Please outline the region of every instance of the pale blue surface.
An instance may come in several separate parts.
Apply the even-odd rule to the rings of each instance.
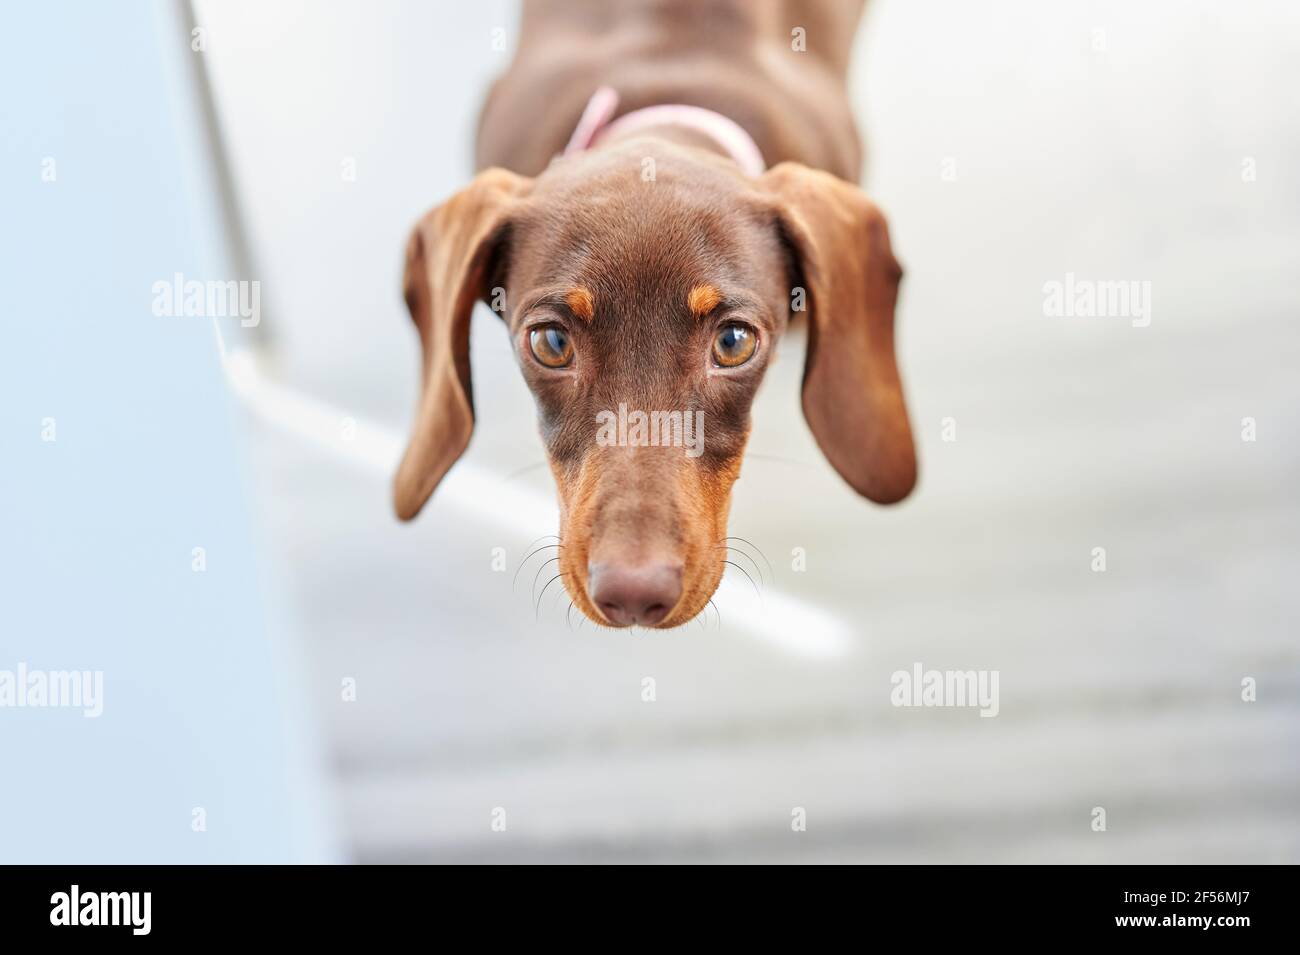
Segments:
[[[150,285],[176,273],[221,279],[220,233],[200,201],[205,189],[193,162],[198,120],[185,122],[181,50],[161,42],[177,35],[167,5],[44,3],[8,7],[0,33],[0,136],[0,275],[5,295],[0,374],[0,475],[0,668],[103,669],[105,712],[96,720],[71,710],[0,708],[0,862],[200,862],[332,860],[334,856],[311,738],[310,716],[298,705],[299,662],[268,604],[252,530],[240,415],[223,380],[208,319],[154,317]],[[207,832],[191,831],[191,808],[207,810]],[[41,441],[41,421],[57,418],[57,442]],[[191,571],[191,550],[207,550],[207,572]],[[43,157],[57,162],[57,182],[41,181]]]

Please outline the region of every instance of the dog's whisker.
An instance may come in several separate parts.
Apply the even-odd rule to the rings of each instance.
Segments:
[[[724,542],[732,540],[739,541],[747,545],[757,552],[767,566],[772,582],[775,582],[775,574],[773,566],[762,549],[755,543],[745,538],[733,535],[723,539]]]
[[[538,567],[530,592],[534,594],[537,592],[537,585],[540,575],[548,564],[559,561],[560,557],[558,555],[545,561]]]
[[[544,545],[534,550],[522,559],[520,564],[515,573],[512,583],[512,592],[515,591],[519,574],[529,559],[539,553],[549,548],[557,548],[562,549],[564,545],[558,544]]]
[[[729,542],[737,542],[746,546],[749,550],[743,551],[747,553],[753,552],[758,554],[771,569],[770,563],[761,547],[754,542],[746,538],[736,535],[732,535],[720,539],[717,543],[726,545]]]
[[[728,560],[724,560],[723,563],[732,567],[740,571],[749,581],[753,587],[757,596],[761,597],[761,592],[757,584],[744,568],[740,566],[740,565]]]
[[[707,604],[713,608],[717,617],[719,632],[721,629],[721,618],[720,611],[717,606],[710,597]]]
[[[746,558],[755,569],[755,573],[759,574],[760,580],[763,584],[767,583],[761,568],[753,557],[746,552],[730,545],[721,545],[728,553]]]
[[[574,602],[570,599],[568,608],[566,612],[566,623],[567,629],[571,632],[573,632],[572,621],[572,613],[575,607]]]
[[[538,598],[535,608],[535,622],[540,622],[540,603],[545,594],[546,590],[556,581],[567,575],[564,573],[560,573],[550,579],[542,589],[541,593]]]
[[[552,607],[557,608],[562,599],[568,600],[569,599],[566,589],[562,586],[555,597],[552,602]]]
[[[503,480],[510,481],[522,475],[539,468],[547,466],[547,461],[543,460],[522,467],[505,475]]]

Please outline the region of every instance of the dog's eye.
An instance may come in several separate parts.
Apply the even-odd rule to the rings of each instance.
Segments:
[[[567,366],[572,361],[574,349],[568,335],[560,326],[548,325],[532,329],[529,334],[529,343],[533,356],[544,366],[552,368],[561,368]]]
[[[732,323],[721,328],[716,335],[713,345],[713,357],[716,364],[723,367],[735,367],[743,364],[751,358],[756,350],[757,338],[753,330],[744,324]]]

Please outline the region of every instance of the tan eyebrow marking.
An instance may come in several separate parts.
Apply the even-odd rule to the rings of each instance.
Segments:
[[[694,286],[689,292],[687,302],[692,315],[698,318],[702,318],[714,309],[722,300],[721,293],[713,286],[705,284]]]
[[[573,313],[579,318],[585,321],[591,321],[594,315],[594,297],[589,289],[579,286],[570,290],[565,297],[565,302]]]

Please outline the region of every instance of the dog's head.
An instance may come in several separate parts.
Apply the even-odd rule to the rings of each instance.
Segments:
[[[701,612],[721,579],[730,495],[748,436],[752,400],[786,324],[801,310],[809,319],[802,402],[806,420],[829,462],[858,493],[883,504],[905,498],[916,480],[915,454],[894,354],[893,311],[901,270],[891,253],[884,217],[859,189],[824,173],[786,162],[753,181],[708,154],[649,140],[636,140],[555,162],[534,180],[494,168],[420,221],[408,244],[404,293],[423,345],[423,390],[410,442],[394,483],[397,516],[412,519],[469,442],[474,422],[468,352],[470,312],[483,299],[506,319],[524,378],[533,392],[561,506],[560,574],[576,606],[597,624],[673,627]]]

